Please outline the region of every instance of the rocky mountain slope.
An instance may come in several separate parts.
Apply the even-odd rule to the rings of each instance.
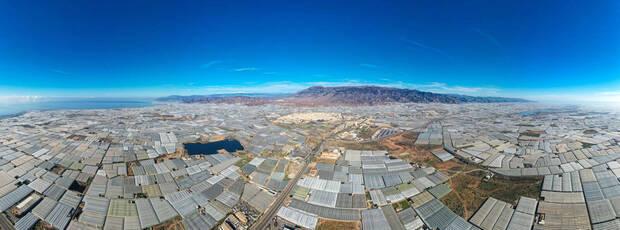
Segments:
[[[254,105],[271,103],[305,105],[375,105],[391,103],[447,103],[451,104],[466,103],[497,103],[520,102],[528,102],[527,100],[516,98],[492,97],[480,97],[452,94],[442,94],[409,89],[396,88],[373,86],[353,86],[331,87],[314,86],[291,95],[265,96],[267,95],[214,95],[172,96],[161,98],[157,101],[174,101],[186,103],[237,103]]]

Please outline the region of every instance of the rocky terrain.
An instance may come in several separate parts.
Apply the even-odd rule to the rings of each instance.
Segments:
[[[171,96],[158,99],[160,101],[176,101],[186,103],[233,103],[253,105],[272,103],[283,104],[306,105],[377,105],[393,103],[445,103],[449,104],[472,103],[494,103],[517,102],[528,102],[527,100],[515,98],[493,97],[480,97],[452,94],[442,94],[409,89],[396,88],[373,86],[353,86],[331,87],[315,86],[303,90],[291,95],[270,96],[260,95],[232,95],[228,96],[224,95],[202,96]]]

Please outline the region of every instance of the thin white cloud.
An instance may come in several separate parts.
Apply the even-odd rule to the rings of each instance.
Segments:
[[[201,67],[202,69],[206,69],[210,68],[215,65],[222,63],[222,61],[218,60],[215,60],[211,61],[207,63],[202,64]]]
[[[261,84],[241,85],[212,86],[208,86],[193,88],[187,88],[182,90],[182,95],[199,94],[224,94],[247,93],[266,93],[264,94],[272,93],[281,94],[294,93],[313,86],[324,86],[328,87],[339,86],[348,86],[369,85],[369,83],[364,84],[356,81],[326,82],[304,82],[300,83],[294,82],[282,81],[280,82],[273,82]]]
[[[295,82],[284,81],[263,83],[250,82],[231,85],[208,86],[197,83],[182,86],[176,85],[164,85],[152,87],[132,88],[81,89],[43,89],[35,91],[24,89],[0,87],[0,102],[26,102],[40,100],[50,97],[91,97],[95,95],[99,97],[156,97],[172,95],[197,95],[239,93],[294,93],[312,86],[324,86],[328,87],[343,86],[357,86],[372,85],[385,87],[406,88],[429,92],[448,94],[459,94],[475,96],[498,96],[523,98],[543,102],[587,103],[594,102],[603,102],[620,104],[620,89],[613,88],[599,91],[592,89],[581,91],[556,90],[552,91],[545,90],[535,91],[524,89],[503,89],[486,86],[472,86],[454,85],[442,82],[414,83],[383,79],[375,81],[345,80],[335,81]]]
[[[448,55],[442,50],[416,41],[408,39],[404,39],[405,41],[411,45],[416,46],[416,47],[429,50],[446,57],[450,58],[452,57]]]
[[[370,68],[378,68],[378,66],[373,64],[365,63],[360,64],[361,67]]]
[[[606,92],[601,92],[600,95],[607,96],[620,96],[620,91],[604,91]]]
[[[6,95],[4,96],[0,96],[0,104],[14,104],[25,103],[36,102],[42,99],[42,97],[40,96],[33,96],[13,95]]]
[[[389,80],[373,81],[362,81],[353,79],[345,80],[335,81],[295,82],[284,81],[263,83],[250,82],[232,85],[223,85],[217,86],[201,85],[198,83],[190,83],[184,86],[174,85],[163,85],[155,87],[125,88],[85,89],[42,89],[37,91],[33,91],[25,89],[13,89],[0,87],[0,100],[9,101],[40,100],[40,98],[53,97],[64,97],[68,96],[79,97],[98,95],[95,97],[156,97],[172,95],[197,95],[216,94],[239,93],[294,93],[312,86],[324,86],[328,87],[345,86],[359,86],[370,85],[386,87],[405,88],[438,93],[463,94],[477,96],[488,96],[503,95],[504,92],[494,88],[455,86],[444,83],[435,82],[420,84]]]
[[[425,84],[417,84],[395,81],[397,82],[382,83],[352,80],[328,82],[323,81],[295,83],[297,82],[276,82],[254,85],[239,85],[217,86],[209,86],[187,89],[184,90],[183,94],[218,94],[241,93],[294,93],[312,86],[324,86],[328,87],[347,86],[360,86],[371,85],[376,86],[413,89],[437,93],[452,94],[463,94],[475,96],[499,96],[500,90],[496,88],[484,87],[476,87],[454,86],[438,82],[433,82]]]
[[[501,90],[497,88],[491,87],[474,87],[454,85],[450,85],[445,83],[439,82],[433,82],[425,84],[404,84],[405,88],[410,88],[437,93],[452,94],[462,94],[476,96],[495,96],[499,95]]]
[[[69,75],[69,73],[65,71],[58,69],[54,69],[50,70],[51,72],[63,75]]]
[[[222,94],[245,93],[293,93],[308,87],[310,87],[303,84],[298,83],[284,82],[273,82],[271,83],[260,84],[250,85],[238,85],[216,86],[206,86],[197,88],[187,89],[186,88],[185,92],[191,92],[191,94]]]
[[[618,106],[620,103],[620,91],[608,91],[606,92],[570,92],[542,93],[526,93],[523,97],[530,99],[546,102],[564,102],[587,103],[613,103]]]
[[[496,37],[477,28],[473,29],[473,31],[477,33],[487,40],[492,44],[497,47],[501,49],[503,48],[503,46]]]
[[[243,67],[241,68],[233,69],[234,72],[245,72],[254,71],[258,70],[258,68],[252,67]]]

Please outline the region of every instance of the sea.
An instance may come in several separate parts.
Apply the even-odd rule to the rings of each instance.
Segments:
[[[129,98],[79,98],[72,98],[70,99],[58,99],[13,103],[0,103],[0,118],[4,118],[18,116],[24,113],[34,111],[64,110],[67,109],[105,109],[128,108],[134,108],[145,107],[153,105],[153,100],[140,98],[141,99]]]

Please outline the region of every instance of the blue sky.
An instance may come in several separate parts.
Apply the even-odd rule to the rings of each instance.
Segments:
[[[620,1],[479,1],[155,1],[1,1],[0,6],[0,69],[0,96],[159,96],[173,94],[203,94],[229,92],[292,92],[311,85],[345,85],[370,84],[414,88],[431,91],[477,95],[510,96],[551,99],[593,97],[620,99]]]

